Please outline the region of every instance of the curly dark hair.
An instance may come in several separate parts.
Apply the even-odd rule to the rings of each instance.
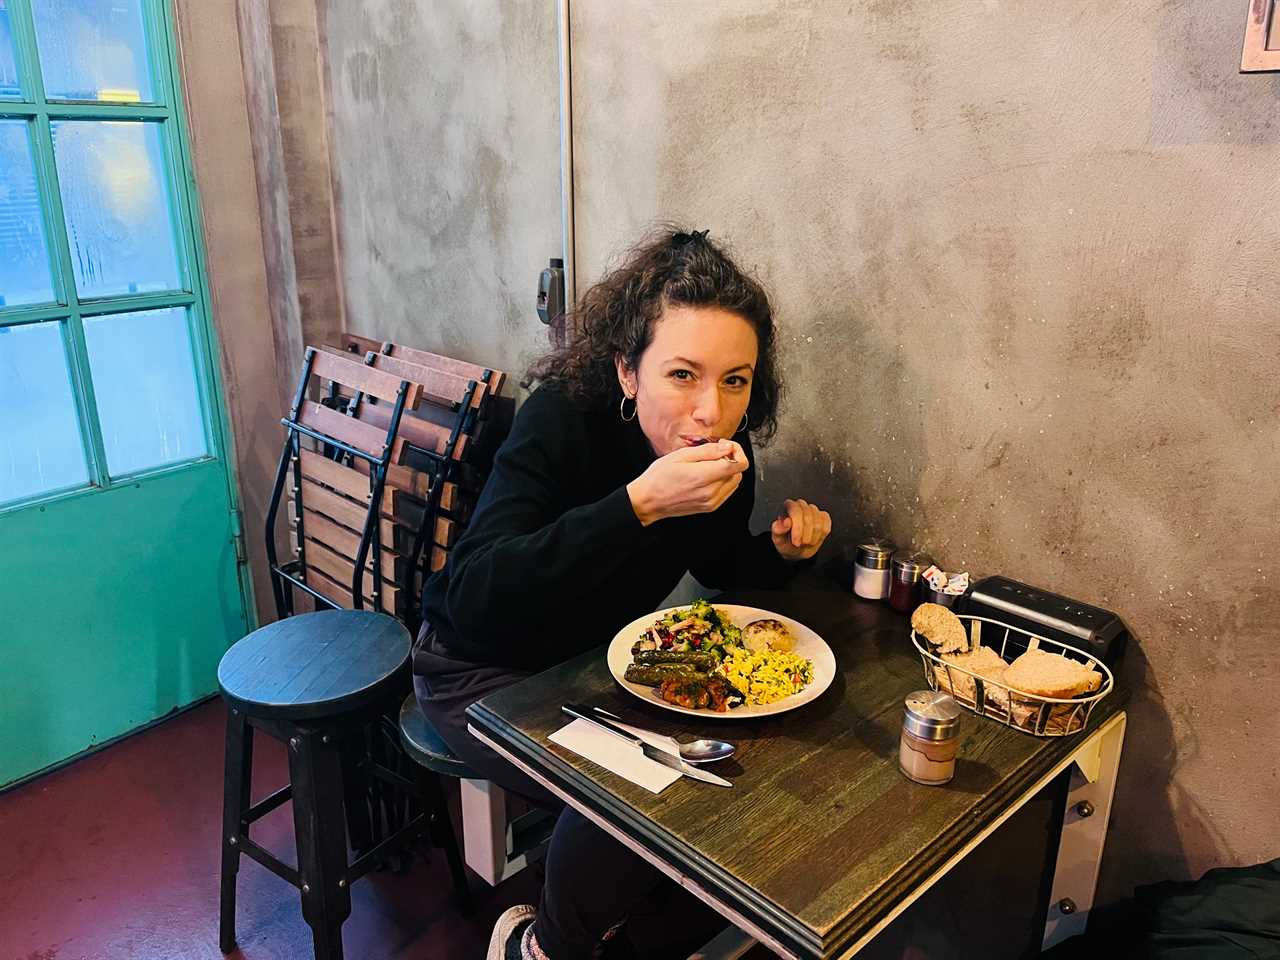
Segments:
[[[629,369],[636,370],[641,357],[652,341],[654,325],[667,304],[719,307],[741,316],[757,334],[758,353],[747,414],[748,431],[762,444],[775,434],[782,387],[776,360],[775,326],[769,298],[760,283],[737,266],[722,248],[708,239],[706,230],[690,233],[669,224],[655,229],[630,251],[623,263],[590,287],[570,311],[568,326],[575,338],[564,348],[544,356],[529,369],[524,386],[537,382],[560,384],[574,399],[589,404],[617,404],[622,397],[614,359],[620,355]]]

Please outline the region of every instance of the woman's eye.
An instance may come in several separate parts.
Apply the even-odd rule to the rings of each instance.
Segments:
[[[689,370],[678,369],[671,372],[670,376],[678,380],[687,381],[692,379],[692,374]]]
[[[732,387],[739,388],[747,385],[749,381],[744,377],[736,375],[729,377],[726,381],[727,385]]]

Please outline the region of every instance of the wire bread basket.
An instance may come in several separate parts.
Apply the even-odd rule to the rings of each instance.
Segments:
[[[1079,649],[989,618],[960,614],[959,618],[966,630],[972,651],[983,645],[995,651],[1006,664],[1028,650],[1039,649],[1066,657],[1100,673],[1103,679],[1097,691],[1066,699],[1053,698],[1025,692],[986,679],[972,671],[935,655],[924,638],[912,629],[912,642],[921,656],[927,681],[931,689],[947,693],[969,710],[1036,736],[1068,736],[1083,730],[1095,705],[1114,688],[1114,678],[1107,666]]]

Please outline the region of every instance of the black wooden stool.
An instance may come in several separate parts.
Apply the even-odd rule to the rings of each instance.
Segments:
[[[303,915],[312,930],[316,960],[342,960],[341,926],[351,911],[349,885],[369,871],[386,854],[417,837],[430,822],[429,808],[349,864],[341,748],[402,697],[409,684],[410,635],[402,624],[389,616],[365,611],[332,610],[290,617],[255,631],[228,649],[218,668],[219,687],[228,707],[225,765],[220,918],[220,947],[225,954],[235,948],[235,887],[240,855],[245,854],[300,889]],[[250,796],[254,730],[259,730],[288,744],[290,784],[253,805]],[[298,869],[286,865],[249,837],[250,824],[292,798]],[[376,765],[367,772],[407,791],[416,792],[411,781]]]
[[[465,872],[448,812],[440,776],[459,778],[474,778],[479,777],[451,752],[423,715],[414,693],[410,693],[403,702],[399,717],[401,746],[415,767],[414,778],[430,819],[431,835],[435,845],[444,849],[453,878],[459,906],[464,914],[469,914],[473,908]]]

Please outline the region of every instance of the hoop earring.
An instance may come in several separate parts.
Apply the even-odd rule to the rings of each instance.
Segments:
[[[748,415],[744,413],[742,421],[736,432],[736,433],[740,433],[744,432],[747,428],[748,424]]]
[[[637,412],[637,407],[635,399],[627,396],[624,393],[619,406],[620,417],[625,422],[630,422],[635,419]],[[629,399],[633,404],[632,412],[629,417],[625,411],[625,404]]]

